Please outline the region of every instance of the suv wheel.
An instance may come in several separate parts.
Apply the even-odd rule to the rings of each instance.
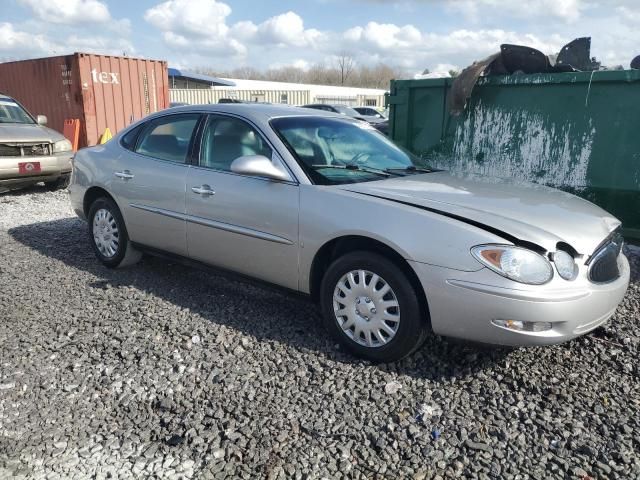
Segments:
[[[376,361],[388,362],[398,360],[412,353],[423,343],[427,333],[427,313],[422,311],[415,289],[401,269],[388,259],[380,255],[370,252],[361,251],[347,254],[334,261],[329,267],[322,281],[321,290],[321,306],[324,320],[327,328],[349,351],[361,357]]]
[[[88,231],[92,246],[97,257],[104,265],[110,268],[123,267],[135,264],[141,257],[141,253],[132,246],[129,240],[125,224],[119,209],[111,199],[102,197],[94,201],[89,209],[88,220]]]

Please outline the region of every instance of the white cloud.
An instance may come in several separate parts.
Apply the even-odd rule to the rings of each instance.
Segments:
[[[99,23],[111,20],[111,16],[105,3],[98,0],[19,0],[20,3],[31,9],[36,17],[47,22],[62,24],[89,23]]]
[[[230,34],[232,37],[242,41],[248,41],[254,38],[258,31],[258,26],[250,21],[240,21],[233,25],[230,29]]]
[[[126,53],[127,56],[132,56],[138,54],[132,43],[127,38],[115,38],[108,36],[89,36],[71,35],[65,39],[64,44],[65,53],[75,52],[77,51],[110,55],[122,55]]]
[[[575,37],[587,34],[593,35],[592,53],[607,65],[628,65],[631,58],[640,52],[640,32],[637,28],[640,12],[638,0],[529,0],[397,0],[394,5],[396,17],[400,11],[410,20],[404,23],[367,21],[367,8],[360,13],[364,20],[343,29],[321,30],[312,27],[310,18],[303,18],[294,11],[285,11],[267,18],[256,18],[253,12],[234,12],[234,22],[230,21],[232,11],[229,0],[156,0],[144,14],[144,20],[154,27],[158,45],[151,40],[146,44],[133,45],[131,39],[131,21],[113,18],[107,6],[108,0],[14,0],[32,11],[31,18],[17,23],[0,23],[0,57],[13,59],[67,53],[74,50],[101,53],[128,53],[168,59],[171,64],[179,63],[187,67],[208,66],[223,70],[245,65],[260,68],[295,65],[305,69],[319,61],[332,66],[339,52],[348,52],[359,64],[372,66],[379,62],[405,67],[410,71],[459,69],[498,50],[501,43],[513,43],[533,46],[548,54],[556,53],[563,44]],[[341,0],[330,0],[332,13],[339,16]],[[388,0],[360,0],[382,3]]]
[[[497,29],[483,30],[474,30],[460,29],[445,33],[422,32],[416,27],[412,25],[399,26],[391,24],[380,24],[370,21],[365,27],[358,26],[348,29],[343,34],[344,43],[349,51],[353,52],[356,57],[369,58],[411,68],[429,68],[433,71],[436,64],[465,65],[498,51],[502,43],[511,43],[528,45],[548,53],[557,52],[564,43],[566,39],[554,34],[544,37]]]
[[[147,10],[144,16],[146,21],[162,31],[164,42],[173,50],[196,51],[218,56],[244,57],[247,53],[249,45],[262,47],[268,45],[296,47],[316,47],[323,39],[323,33],[314,29],[305,29],[303,19],[292,11],[271,17],[259,24],[249,21],[240,21],[230,26],[227,22],[227,18],[231,13],[231,8],[225,3],[215,0],[168,0]]]
[[[577,21],[580,17],[583,11],[587,6],[583,0],[529,0],[525,2],[518,0],[454,0],[449,2],[452,7],[468,15],[477,20],[480,15],[484,15],[498,13],[506,15],[524,18],[539,17],[555,17],[569,23]]]
[[[289,46],[305,46],[314,45],[323,38],[323,34],[319,30],[313,29],[305,29],[303,19],[291,10],[286,13],[271,17],[256,27],[254,35],[246,40],[262,43]]]
[[[204,37],[225,37],[228,31],[228,27],[225,22],[227,16],[231,13],[231,9],[227,4],[213,0],[168,0],[147,10],[144,16],[145,20],[162,31],[178,33],[187,36],[194,35]]]
[[[344,38],[350,42],[368,44],[379,50],[393,50],[413,47],[422,43],[422,35],[420,31],[412,25],[406,25],[402,27],[392,24],[380,24],[376,22],[370,22],[364,27],[358,26],[351,28],[344,32]]]
[[[17,29],[12,23],[0,23],[0,61],[18,60],[43,56],[69,54],[77,51],[106,54],[121,55],[126,52],[128,56],[137,53],[134,47],[126,38],[115,38],[107,36],[98,36],[94,35],[88,36],[73,34],[63,38],[56,39],[44,34],[35,34]]]
[[[10,23],[4,22],[0,24],[0,59],[9,60],[15,60],[22,56],[44,55],[49,54],[55,51],[55,46],[46,37],[41,34],[34,34],[18,30]]]
[[[179,51],[199,52],[215,56],[245,56],[248,50],[241,42],[230,35],[230,29],[225,20],[231,12],[231,8],[227,4],[214,0],[168,0],[149,9],[145,13],[144,17],[146,21],[161,30],[165,44],[174,50]],[[251,36],[250,22],[242,22],[237,31]]]

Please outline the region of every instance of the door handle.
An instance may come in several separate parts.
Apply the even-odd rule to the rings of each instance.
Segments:
[[[200,195],[205,196],[215,195],[215,191],[211,189],[211,187],[206,184],[199,187],[193,187],[191,188],[192,192],[193,192]]]
[[[125,180],[132,179],[134,178],[134,175],[128,170],[123,170],[125,171],[120,171],[114,172],[114,176],[121,178]]]

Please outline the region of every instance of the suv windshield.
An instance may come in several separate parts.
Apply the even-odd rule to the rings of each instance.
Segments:
[[[0,100],[0,124],[5,123],[10,123],[31,124],[35,123],[33,119],[21,106],[11,99],[3,97]]]
[[[352,183],[383,179],[387,177],[429,172],[430,168],[418,158],[398,147],[372,127],[363,122],[331,118],[308,116],[310,117],[286,117],[274,119],[270,123],[314,183],[324,185]]]

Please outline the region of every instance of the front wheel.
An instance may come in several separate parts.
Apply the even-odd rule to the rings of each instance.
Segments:
[[[117,205],[110,198],[102,197],[94,201],[89,209],[88,222],[88,231],[90,240],[97,258],[107,267],[112,268],[129,266],[137,262],[141,257],[141,253],[132,246],[129,240],[125,224]]]
[[[403,271],[390,260],[375,253],[362,251],[347,254],[334,261],[329,267],[323,279],[321,287],[321,306],[325,325],[338,341],[355,355],[375,361],[389,362],[398,360],[412,353],[423,343],[427,333],[427,313],[423,312],[416,291]]]

